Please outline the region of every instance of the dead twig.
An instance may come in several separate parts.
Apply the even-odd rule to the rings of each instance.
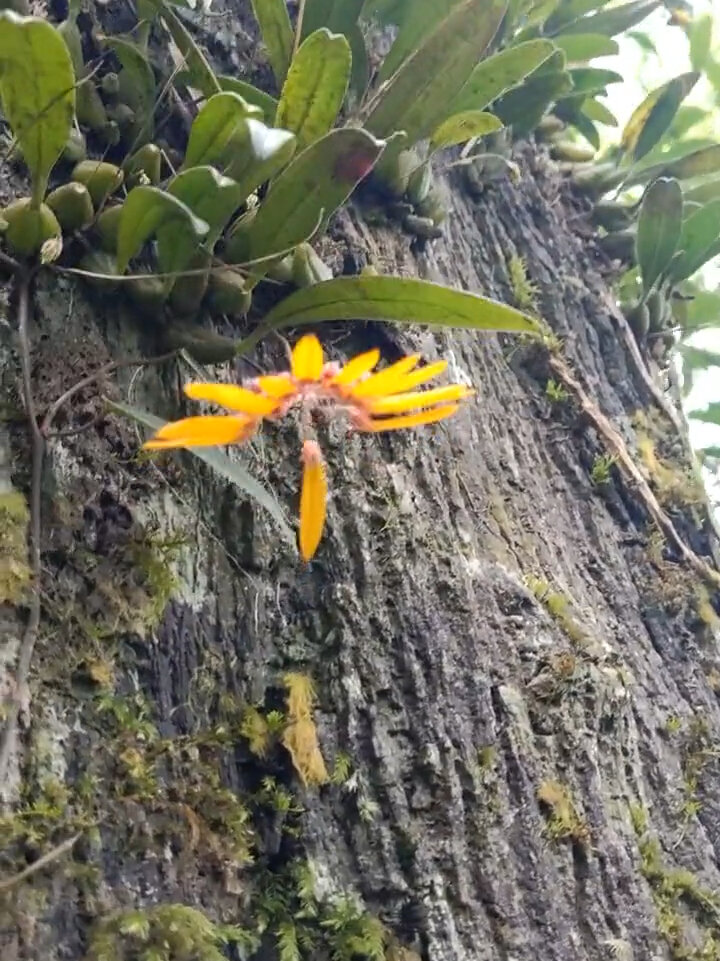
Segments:
[[[82,832],[79,832],[59,844],[43,855],[37,860],[12,877],[4,879],[0,879],[0,892],[6,891],[17,885],[62,856],[71,850],[80,837]]]

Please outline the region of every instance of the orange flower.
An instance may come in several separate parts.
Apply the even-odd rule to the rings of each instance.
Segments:
[[[437,422],[455,414],[463,401],[475,392],[459,383],[425,390],[416,389],[446,369],[447,361],[441,361],[418,367],[420,355],[410,355],[379,371],[375,371],[381,355],[376,348],[353,358],[343,366],[325,362],[321,345],[314,335],[305,335],[294,346],[289,371],[263,375],[249,380],[242,386],[226,384],[190,383],[184,389],[188,397],[220,405],[234,413],[221,416],[196,416],[165,424],[144,446],[147,450],[243,443],[251,437],[264,419],[277,420],[296,407],[309,414],[315,410],[345,414],[356,429],[366,432],[378,432],[406,428]],[[303,478],[301,491],[299,544],[301,555],[306,562],[314,556],[321,538],[326,514],[327,486],[326,469],[320,448],[314,439],[306,438],[302,444]],[[312,419],[307,415],[302,421],[307,432]]]

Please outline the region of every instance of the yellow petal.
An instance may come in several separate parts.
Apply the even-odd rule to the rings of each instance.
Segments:
[[[370,372],[377,364],[380,358],[380,351],[377,349],[373,349],[357,356],[348,361],[344,366],[332,379],[331,383],[335,385],[349,385]]]
[[[303,446],[302,456],[303,464],[303,473],[300,506],[300,519],[299,542],[301,557],[308,562],[314,555],[321,539],[326,513],[327,485],[326,470],[319,447],[314,441],[306,441]]]
[[[420,355],[410,355],[405,357],[388,367],[372,375],[353,387],[352,395],[358,397],[368,397],[374,395],[381,395],[405,390],[403,378],[414,368],[420,359]],[[400,386],[396,387],[399,382]]]
[[[236,385],[209,383],[190,383],[185,385],[184,390],[187,396],[193,399],[214,403],[227,408],[253,416],[264,416],[273,412],[278,405],[277,400]]]
[[[296,390],[296,388],[291,379],[289,374],[281,374],[263,375],[255,378],[254,382],[262,392],[273,398],[280,399],[285,398]]]
[[[369,432],[378,432],[412,427],[436,422],[451,416],[459,410],[459,404],[452,404],[400,416],[370,421],[359,426],[361,430]]]
[[[461,384],[452,384],[425,391],[417,391],[378,398],[371,401],[369,407],[369,412],[374,415],[403,413],[414,409],[433,406],[444,402],[461,400],[473,395],[474,391]]]
[[[223,445],[244,441],[252,432],[256,422],[248,418],[232,416],[196,416],[169,423],[160,428],[143,446],[144,449],[159,449],[185,447]]]
[[[440,360],[417,369],[410,372],[398,380],[397,387],[388,391],[384,391],[385,394],[395,394],[401,392],[406,392],[411,390],[444,372],[446,370],[448,361],[444,360]]]
[[[324,363],[322,346],[315,335],[309,334],[302,337],[296,344],[292,353],[292,374],[296,379],[304,381],[316,381],[320,379]]]

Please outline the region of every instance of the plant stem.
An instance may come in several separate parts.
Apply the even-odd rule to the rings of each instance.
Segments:
[[[305,10],[306,0],[299,0],[298,11],[292,57],[294,58],[299,48],[303,25]]]

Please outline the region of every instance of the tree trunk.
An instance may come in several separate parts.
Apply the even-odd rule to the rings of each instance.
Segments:
[[[389,361],[410,350],[444,358],[478,390],[476,400],[448,424],[379,437],[326,433],[331,493],[326,536],[312,565],[301,565],[263,509],[185,453],[138,460],[139,436],[126,420],[108,411],[101,394],[172,417],[182,411],[177,365],[123,368],[76,395],[58,418],[42,477],[42,619],[0,819],[0,951],[3,961],[137,959],[269,958],[318,957],[440,961],[591,959],[720,959],[720,775],[718,755],[720,668],[713,594],[658,527],[638,486],[611,458],[597,425],[553,372],[545,349],[512,338],[356,323],[319,327],[328,356],[339,359],[378,344]],[[337,274],[371,263],[383,271],[432,279],[511,302],[534,292],[519,289],[520,261],[584,395],[623,437],[683,540],[698,556],[711,555],[708,508],[693,479],[688,443],[659,406],[632,350],[583,210],[539,149],[519,149],[520,183],[501,182],[473,200],[456,170],[446,182],[450,212],[443,237],[424,246],[390,227],[370,226],[355,203],[336,216],[323,252]],[[149,352],[151,338],[121,297],[105,298],[65,275],[47,274],[35,282],[32,330],[34,395],[40,414],[66,389],[105,363]],[[299,432],[287,425],[267,429],[239,455],[294,517],[299,480]],[[5,479],[29,495],[30,458],[12,330],[6,325],[0,358],[6,419],[0,433]],[[330,781],[315,785],[288,729],[287,686],[303,694],[302,679],[310,677],[318,694],[312,717]],[[27,615],[27,591],[2,608],[8,689]],[[271,338],[237,369],[239,376],[284,365],[284,346]],[[14,560],[21,581],[25,539]]]

